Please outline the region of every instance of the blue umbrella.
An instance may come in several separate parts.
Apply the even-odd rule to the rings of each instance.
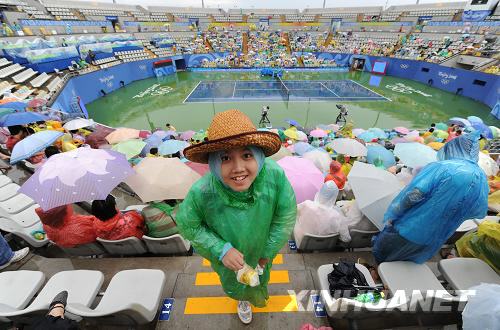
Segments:
[[[364,140],[366,142],[370,142],[375,139],[377,139],[377,137],[373,132],[369,131],[365,131],[357,136],[357,138]]]
[[[483,123],[477,122],[472,122],[472,126],[475,130],[479,131],[482,136],[488,139],[493,139],[493,134],[490,128]]]
[[[388,137],[387,133],[385,133],[382,129],[375,127],[374,128],[370,128],[369,131],[373,133],[378,139],[387,139]]]
[[[159,153],[162,155],[169,155],[174,154],[182,150],[188,146],[190,144],[184,141],[176,140],[168,140],[164,142],[159,146]]]
[[[157,135],[153,134],[143,141],[147,143],[146,144],[141,152],[141,155],[144,156],[151,151],[150,150],[150,149],[155,147],[158,148],[159,146],[163,141],[161,137]]]
[[[448,122],[449,125],[453,125],[453,124],[464,127],[471,126],[471,122],[468,120],[463,118],[457,117],[453,117],[449,119]]]
[[[415,168],[424,166],[432,162],[437,161],[436,152],[430,147],[426,145],[418,143],[396,143],[394,151],[394,155],[398,157],[403,164],[409,167]]]
[[[477,123],[483,123],[483,120],[480,118],[476,116],[468,116],[467,119],[471,124],[472,122],[472,124],[476,122]]]
[[[60,137],[65,133],[57,131],[49,130],[45,130],[31,135],[16,143],[11,154],[10,163],[13,164],[21,160],[27,159],[35,154],[40,151],[51,145]]]
[[[3,104],[2,105],[1,103],[0,108],[11,108],[16,110],[17,111],[25,111],[27,104],[22,102],[11,102]]]
[[[50,119],[46,116],[38,113],[32,112],[17,112],[13,113],[7,114],[0,118],[0,127],[6,127],[18,125],[22,125],[31,123],[39,121],[46,121]]]
[[[302,128],[302,126],[296,121],[292,119],[286,119],[285,122],[298,128]]]
[[[371,164],[375,164],[373,163],[378,159],[382,160],[385,168],[388,168],[392,166],[396,165],[395,157],[394,157],[393,153],[382,146],[378,145],[370,145],[368,146],[367,147],[367,162]]]
[[[310,144],[303,142],[299,142],[293,145],[294,149],[293,149],[296,154],[300,156],[301,156],[307,152],[312,150],[315,148],[310,145]]]

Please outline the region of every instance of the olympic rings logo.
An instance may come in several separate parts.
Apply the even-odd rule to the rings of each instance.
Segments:
[[[447,85],[450,81],[446,79],[441,79],[441,83],[444,85]]]
[[[408,69],[409,67],[409,65],[407,64],[401,64],[400,67],[402,69]]]

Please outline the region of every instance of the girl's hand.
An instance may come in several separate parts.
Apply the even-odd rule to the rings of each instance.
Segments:
[[[236,249],[235,248],[231,248],[225,255],[222,260],[222,262],[224,266],[234,271],[237,271],[243,268],[244,264],[244,261],[243,254]]]
[[[263,268],[264,268],[269,261],[269,259],[265,258],[260,258],[258,262],[262,269]]]

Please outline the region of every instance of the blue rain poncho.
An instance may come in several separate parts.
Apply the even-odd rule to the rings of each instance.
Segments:
[[[248,301],[258,307],[264,307],[268,298],[267,286],[273,259],[289,238],[295,224],[297,209],[294,192],[281,167],[271,159],[265,159],[261,170],[249,189],[244,192],[235,192],[223,184],[217,177],[217,170],[213,169],[216,174],[208,173],[195,183],[191,188],[186,198],[180,206],[176,218],[176,223],[182,236],[190,241],[197,253],[209,260],[214,271],[218,273],[223,289],[228,296],[238,301]],[[236,273],[225,267],[220,259],[227,247],[228,242],[244,255],[244,260],[249,266],[256,268],[259,258],[268,258],[269,262],[265,266],[264,273],[260,277],[260,285],[252,287],[239,283],[236,279]]]
[[[449,142],[440,150],[438,157],[441,161],[430,163],[421,170],[410,183],[392,202],[385,214],[384,221],[391,224],[401,237],[423,247],[417,252],[413,252],[411,257],[407,256],[403,259],[421,263],[430,259],[465,220],[476,218],[484,218],[487,213],[487,199],[489,189],[486,176],[477,163],[479,147],[477,134],[468,134],[456,138]],[[399,250],[404,251],[403,247],[394,246],[395,251]],[[391,260],[397,260],[392,256]]]

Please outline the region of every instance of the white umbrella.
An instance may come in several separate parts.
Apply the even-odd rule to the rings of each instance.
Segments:
[[[478,164],[483,170],[486,174],[488,176],[494,176],[498,173],[499,169],[499,165],[489,156],[483,153],[484,152],[479,152],[479,155]]]
[[[143,202],[168,199],[184,199],[193,183],[197,181],[201,176],[177,158],[148,157],[143,159],[134,169],[137,172],[126,179],[125,183],[140,197]]]
[[[92,126],[96,123],[91,119],[78,118],[70,121],[69,121],[63,125],[63,128],[69,131],[72,130],[77,130],[81,128]]]
[[[437,161],[437,152],[430,147],[426,145],[419,143],[398,143],[395,145],[394,154],[396,156],[400,159],[400,162],[409,167],[415,168],[424,166],[432,162]]]
[[[330,164],[332,160],[330,156],[327,152],[319,150],[320,149],[314,149],[312,150],[307,152],[302,156],[303,158],[311,160],[318,169],[323,173],[325,173],[329,171]]]
[[[347,138],[340,138],[332,141],[329,145],[332,149],[338,153],[354,157],[365,156],[367,155],[367,148],[363,144],[356,140]]]
[[[367,216],[378,229],[382,230],[384,226],[383,221],[385,212],[392,201],[402,189],[403,185],[399,179],[394,175],[387,171],[377,168],[373,165],[360,162],[355,162],[348,176],[348,181],[352,189],[358,205],[362,213]]]

